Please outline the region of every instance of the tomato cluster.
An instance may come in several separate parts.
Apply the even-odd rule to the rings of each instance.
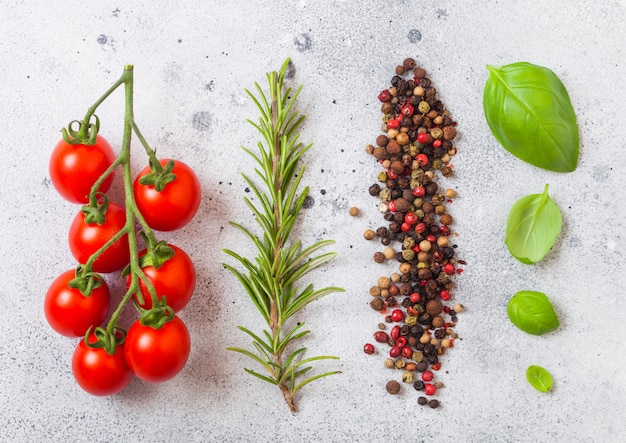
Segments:
[[[125,388],[134,375],[145,381],[161,382],[176,376],[186,363],[190,350],[190,337],[186,326],[177,314],[190,300],[196,286],[196,272],[192,260],[181,248],[162,241],[157,242],[153,231],[170,231],[182,228],[193,218],[200,204],[201,190],[199,181],[193,170],[182,161],[165,159],[157,161],[151,150],[150,164],[132,181],[125,176],[125,201],[123,205],[110,202],[107,194],[118,166],[122,166],[124,174],[130,174],[129,155],[116,157],[111,145],[99,134],[92,142],[63,139],[58,144],[50,157],[49,172],[52,184],[62,197],[71,202],[83,205],[72,221],[68,236],[69,250],[78,263],[75,269],[65,271],[52,282],[45,296],[44,307],[45,316],[53,330],[67,337],[84,337],[77,345],[72,358],[72,370],[77,383],[92,395],[112,395]],[[111,294],[106,281],[100,274],[115,272],[126,281],[127,291],[105,325],[111,306]],[[140,315],[126,332],[116,325],[119,315],[128,301],[132,301]],[[138,239],[142,239],[145,247],[139,250]]]

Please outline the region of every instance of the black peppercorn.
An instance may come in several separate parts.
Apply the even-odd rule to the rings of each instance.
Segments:
[[[374,184],[370,186],[369,191],[370,195],[374,196],[378,196],[380,193],[381,189],[379,185],[378,184]]]

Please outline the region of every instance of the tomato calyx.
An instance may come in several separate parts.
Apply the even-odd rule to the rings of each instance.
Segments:
[[[175,316],[174,310],[169,306],[167,304],[166,295],[158,299],[156,306],[153,301],[153,307],[148,310],[142,308],[135,302],[136,307],[141,314],[139,320],[140,324],[143,326],[148,326],[158,330],[162,328],[167,323],[173,320]]]
[[[155,190],[159,192],[163,191],[166,185],[176,179],[176,175],[172,172],[175,164],[173,160],[169,160],[164,167],[160,163],[156,158],[150,157],[149,162],[150,168],[152,172],[141,177],[139,181],[140,184],[148,186],[150,185],[154,186]]]
[[[92,291],[103,285],[104,281],[101,275],[93,271],[89,270],[83,265],[78,265],[76,269],[75,278],[74,278],[68,282],[68,286],[73,289],[77,289],[86,297],[90,297]]]
[[[146,249],[146,253],[138,257],[139,268],[152,267],[156,269],[160,268],[165,262],[174,256],[175,252],[174,250],[166,241],[162,240],[155,243],[156,240],[153,235],[148,235],[143,231],[139,231],[139,233],[143,238],[147,246]],[[122,277],[128,276],[131,272],[131,267],[129,263],[122,272]]]
[[[84,145],[93,146],[96,142],[96,138],[98,134],[100,126],[99,118],[94,114],[90,114],[87,121],[83,120],[74,120],[69,123],[67,127],[61,130],[63,139],[69,144],[74,145],[82,144]],[[90,123],[91,117],[94,117],[94,123]],[[77,129],[73,129],[75,125],[79,125]]]
[[[154,239],[151,239],[142,232],[141,233],[146,240],[147,248],[147,252],[139,258],[139,264],[140,268],[144,268],[150,266],[156,269],[160,268],[165,262],[174,256],[175,252],[174,250],[166,241],[162,240],[154,244]]]
[[[90,327],[87,331],[84,338],[84,342],[87,347],[97,349],[103,349],[110,355],[114,355],[116,348],[124,343],[126,336],[126,332],[122,329],[118,327],[115,327],[112,332],[100,326],[93,329]],[[96,340],[93,340],[94,336]]]
[[[100,226],[104,224],[106,220],[106,212],[110,203],[106,194],[98,191],[95,195],[94,201],[87,205],[82,206],[81,211],[85,216],[84,222],[87,224],[96,224]]]

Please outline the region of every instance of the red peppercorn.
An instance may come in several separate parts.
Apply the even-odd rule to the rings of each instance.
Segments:
[[[397,346],[395,346],[391,348],[389,353],[390,357],[395,358],[401,355],[401,348]]]
[[[439,362],[435,363],[431,368],[435,371],[438,371],[441,367],[441,362]]]
[[[400,126],[400,120],[394,119],[390,119],[392,120],[387,121],[387,124],[388,128],[393,129],[398,129]]]
[[[433,380],[434,376],[433,372],[429,371],[424,371],[421,377],[423,381],[429,382]]]
[[[445,273],[449,275],[453,275],[455,272],[455,268],[453,264],[449,263],[445,265],[443,269]]]
[[[411,225],[413,225],[417,223],[418,219],[417,215],[413,212],[408,212],[405,216],[404,218],[405,222]]]
[[[418,154],[415,158],[420,166],[424,166],[428,164],[429,162],[427,155],[426,155],[422,153],[420,154]]]
[[[411,248],[416,254],[420,252],[422,250],[420,249],[418,244],[417,244],[415,245]]]
[[[415,232],[419,233],[423,233],[426,229],[426,224],[422,222],[418,223],[417,223],[415,227]]]
[[[448,226],[442,225],[441,227],[440,225],[440,230],[441,234],[445,236],[449,236],[451,233],[450,229]]]
[[[415,292],[410,295],[410,301],[413,303],[417,303],[420,301],[421,297],[419,293],[415,293]]]
[[[441,147],[442,145],[442,141],[439,139],[435,140],[434,140],[432,144],[434,148],[435,147]]]
[[[413,349],[411,347],[407,346],[403,348],[402,347],[401,353],[404,358],[412,358],[413,353]]]
[[[379,93],[378,98],[381,102],[389,102],[391,99],[391,95],[389,91],[390,90],[384,90]]]
[[[396,325],[391,329],[390,335],[392,339],[397,340],[400,336],[400,326]]]
[[[390,179],[394,180],[398,178],[398,175],[394,170],[390,169],[387,172],[387,177]]]
[[[431,235],[426,236],[426,238],[429,242],[433,243],[436,242],[436,236],[435,236],[431,234]]]
[[[407,309],[407,314],[413,316],[419,316],[419,311],[418,311],[411,306],[408,306]]]
[[[428,143],[432,140],[430,134],[426,133],[419,133],[417,137],[417,141],[422,144],[424,144]]]
[[[409,103],[405,103],[401,108],[401,114],[406,117],[409,117],[413,115],[414,111],[414,106]]]
[[[422,186],[416,186],[412,191],[413,196],[420,198],[421,197],[425,196],[426,192],[424,187]]]
[[[402,232],[407,232],[411,230],[412,226],[408,223],[404,222],[403,224],[402,222],[401,228]]]
[[[388,203],[388,209],[392,212],[396,212],[396,207],[395,200],[394,202],[393,200]]]
[[[374,346],[370,343],[366,343],[363,349],[366,354],[372,354],[376,351],[375,350]]]
[[[377,342],[381,343],[385,343],[388,341],[389,337],[386,332],[382,331],[378,331],[374,333],[374,337]]]
[[[450,300],[451,296],[450,292],[449,291],[444,289],[443,291],[442,289],[439,295],[442,300],[446,301]]]
[[[430,396],[435,394],[437,389],[434,385],[427,383],[426,385],[425,383],[424,390],[425,394]]]
[[[391,314],[391,318],[393,322],[399,322],[403,320],[404,318],[404,313],[403,311],[399,309],[394,309]]]
[[[400,336],[396,341],[396,346],[403,348],[405,347],[407,343],[407,339],[403,336]]]

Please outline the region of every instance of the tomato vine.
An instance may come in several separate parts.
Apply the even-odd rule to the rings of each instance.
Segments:
[[[185,326],[168,303],[168,294],[157,292],[157,286],[173,291],[173,285],[162,284],[158,279],[171,282],[172,276],[164,276],[166,263],[176,256],[177,265],[169,267],[178,273],[184,270],[187,277],[180,285],[187,285],[183,300],[179,295],[175,303],[177,311],[185,306],[195,287],[195,270],[189,257],[179,248],[157,239],[154,230],[178,230],[192,219],[200,204],[200,184],[193,170],[178,160],[159,160],[139,128],[134,117],[134,82],[133,65],[126,65],[120,78],[89,107],[83,120],[70,122],[61,132],[63,138],[53,152],[50,162],[51,182],[63,197],[75,203],[84,203],[71,226],[69,240],[72,253],[79,263],[74,272],[74,278],[55,281],[46,294],[45,312],[49,323],[58,332],[71,331],[64,335],[85,335],[82,345],[92,349],[102,348],[108,356],[100,359],[119,359],[126,334],[118,325],[121,314],[132,299],[140,315],[138,322],[145,330],[140,333],[148,334],[150,330],[159,330],[172,321],[178,324],[178,335]],[[68,327],[65,323],[72,323],[70,312],[74,313],[83,306],[76,294],[88,299],[97,288],[106,284],[100,273],[121,270],[127,289],[106,325],[94,324],[88,327]],[[96,114],[97,108],[119,88],[123,88],[125,108],[122,141],[119,154],[111,159],[109,144],[99,135],[100,121]],[[82,369],[74,374],[81,387],[95,395],[118,392],[119,389],[102,389],[96,386],[103,380],[85,380],[90,377],[102,378],[102,371],[91,370],[80,362],[73,365]],[[138,139],[148,157],[149,166],[134,179],[131,170],[131,142],[134,136]],[[106,193],[115,172],[119,167],[123,173],[124,203],[122,207],[110,202]],[[176,214],[167,214],[167,199],[181,194],[190,196]],[[168,375],[177,375],[188,357],[188,353],[181,352],[178,362],[173,362]],[[74,307],[66,306],[58,294],[64,291],[74,291]],[[137,359],[126,348],[126,360]],[[140,238],[145,245],[145,250],[139,251]],[[95,164],[92,160],[95,156],[103,160]],[[147,350],[143,348],[142,353],[144,361]],[[175,219],[162,222],[164,217]],[[87,355],[77,350],[76,355]],[[154,355],[158,354],[155,343]],[[156,272],[161,267],[164,271]]]

